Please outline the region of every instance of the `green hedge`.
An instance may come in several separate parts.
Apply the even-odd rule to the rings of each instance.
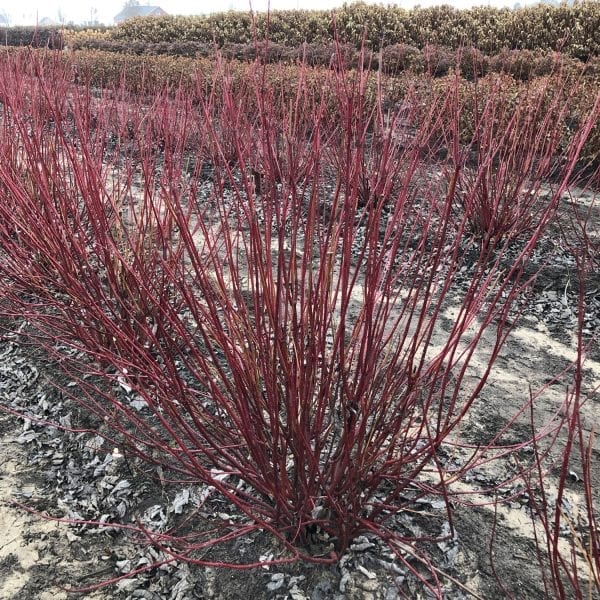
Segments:
[[[90,30],[78,28],[67,29],[64,34],[68,45],[74,48],[91,47],[109,49],[106,45],[137,45],[136,53],[147,53],[146,44],[176,45],[178,51],[158,52],[190,56],[199,54],[195,46],[220,48],[234,44],[247,44],[267,37],[273,45],[296,48],[304,43],[329,45],[336,34],[341,41],[358,48],[364,40],[368,49],[376,51],[384,47],[402,44],[420,49],[432,46],[455,49],[472,46],[490,57],[506,50],[553,51],[559,49],[570,56],[583,60],[600,55],[600,1],[586,0],[570,5],[555,6],[544,4],[515,10],[486,7],[458,10],[448,6],[408,10],[397,7],[356,3],[331,11],[313,11],[295,10],[253,14],[233,11],[206,16],[145,18],[132,19],[115,27]],[[10,46],[63,47],[63,33],[57,28],[12,27],[0,29],[0,42]]]
[[[298,46],[304,42],[330,43],[335,33],[344,41],[360,47],[364,34],[366,46],[373,50],[389,45],[402,43],[422,48],[430,44],[456,49],[462,46],[474,46],[487,54],[496,54],[504,49],[523,49],[542,51],[561,49],[571,56],[585,60],[600,53],[600,3],[590,0],[571,5],[540,5],[515,10],[486,7],[467,10],[458,10],[448,6],[412,10],[359,3],[344,6],[334,11],[273,11],[268,16],[264,13],[257,13],[254,19],[249,13],[233,12],[221,13],[203,17],[172,17],[132,19],[112,29],[109,36],[114,40],[152,42],[198,42],[215,44],[220,47],[228,43],[247,43],[255,38],[262,39],[267,35],[271,42],[288,46]]]

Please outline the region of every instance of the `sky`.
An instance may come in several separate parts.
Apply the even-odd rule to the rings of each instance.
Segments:
[[[123,8],[124,0],[19,0],[15,1],[0,0],[0,13],[7,16],[11,25],[34,25],[36,21],[46,17],[59,22],[74,22],[78,24],[95,20],[107,24],[113,24],[113,17]],[[170,14],[202,14],[230,10],[248,10],[250,0],[141,0],[140,4],[158,5]],[[514,5],[514,0],[395,0],[385,1],[385,4],[396,4],[408,9],[419,3],[422,7],[445,3],[459,8],[465,8],[475,5],[510,6]],[[342,5],[344,0],[271,0],[271,9],[329,9]],[[253,10],[266,10],[267,0],[252,0]],[[378,3],[368,0],[367,3]],[[521,5],[526,3],[521,0]]]

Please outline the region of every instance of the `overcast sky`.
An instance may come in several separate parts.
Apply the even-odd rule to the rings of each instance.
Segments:
[[[112,24],[114,15],[122,9],[124,0],[0,0],[0,14],[6,14],[11,25],[36,23],[36,18],[40,20],[45,17],[61,22],[69,22],[82,23],[93,19],[108,24]],[[248,0],[150,0],[152,1],[141,0],[141,4],[158,5],[170,14],[203,14],[231,9],[238,10],[246,10],[250,7]],[[398,0],[389,2],[408,9],[417,3],[424,7],[444,3],[463,8],[475,5],[512,6],[515,1],[499,0]],[[327,9],[342,5],[344,0],[271,0],[271,9],[288,9],[292,8],[315,9]],[[252,5],[255,10],[266,10],[268,0],[253,0]],[[521,0],[521,4],[527,3]]]

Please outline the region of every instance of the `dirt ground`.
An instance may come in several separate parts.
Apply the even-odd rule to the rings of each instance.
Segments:
[[[385,545],[366,536],[357,540],[338,566],[298,564],[242,571],[200,567],[178,562],[130,576],[111,587],[82,593],[67,593],[65,587],[86,587],[161,559],[151,547],[114,528],[59,522],[42,518],[43,514],[89,519],[114,518],[124,507],[147,523],[168,523],[193,507],[196,491],[163,487],[145,467],[126,463],[116,450],[95,439],[91,432],[69,433],[36,420],[53,421],[76,428],[86,421],[76,406],[52,387],[53,367],[21,342],[17,332],[7,332],[0,343],[0,403],[10,409],[30,411],[31,420],[0,412],[0,600],[37,600],[135,598],[178,600],[210,598],[289,598],[295,600],[425,598],[432,597],[414,575],[386,552]],[[507,426],[510,417],[526,405],[530,392],[545,388],[534,403],[534,426],[537,430],[562,411],[569,382],[551,380],[575,359],[576,277],[573,264],[563,248],[538,279],[520,324],[512,333],[488,382],[460,431],[454,434],[463,441],[484,445],[506,426],[501,439],[506,445],[531,438],[531,420],[528,410]],[[454,484],[452,491],[469,493],[470,506],[456,502],[454,514],[455,536],[451,540],[422,547],[436,566],[450,577],[443,580],[445,598],[547,598],[533,534],[541,535],[540,522],[531,516],[529,493],[518,479],[504,485],[502,497],[485,491],[517,471],[513,457],[490,462]],[[206,554],[213,560],[248,561],[277,555],[282,550],[265,534],[257,533]],[[579,529],[583,489],[575,463],[565,496],[573,528],[562,532],[562,547],[566,552],[578,537],[583,540],[588,532]],[[412,530],[440,534],[449,523],[434,497],[406,515],[403,525]],[[600,331],[600,274],[595,273],[586,284],[589,299],[588,336]],[[597,345],[591,348],[584,370],[584,388],[592,389],[600,385],[600,354]],[[581,409],[586,431],[600,428],[600,399],[596,394]],[[600,496],[600,445],[595,442],[593,487]],[[215,496],[208,503],[219,514],[232,508]],[[557,469],[548,473],[546,484],[551,504]],[[476,360],[468,375],[475,383],[481,365]],[[556,457],[564,447],[564,439],[558,439],[551,453]],[[451,306],[441,324],[453,322]],[[590,202],[590,193],[580,201]],[[424,571],[415,560],[414,568]]]

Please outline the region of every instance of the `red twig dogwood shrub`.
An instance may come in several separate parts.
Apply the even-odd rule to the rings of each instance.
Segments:
[[[540,220],[552,215],[548,204],[560,196],[543,193],[542,184],[554,177],[559,184],[564,183],[565,163],[571,163],[570,152],[581,153],[580,139],[584,143],[595,125],[594,121],[587,121],[570,141],[570,148],[564,149],[567,126],[578,87],[560,72],[556,76],[537,80],[517,91],[517,98],[506,98],[503,78],[491,79],[491,89],[484,88],[483,94],[474,85],[472,110],[469,114],[473,134],[462,146],[459,141],[463,138],[462,107],[457,99],[456,109],[449,114],[454,121],[449,145],[456,165],[465,165],[458,178],[457,204],[467,217],[471,230],[481,242],[482,247],[489,248],[529,233],[539,225]],[[598,98],[592,112],[597,110]]]
[[[440,164],[442,146],[454,132],[438,133],[448,111],[459,111],[452,93],[436,95],[425,107],[416,94],[407,94],[402,110],[385,116],[380,96],[374,106],[366,103],[367,72],[326,71],[324,84],[338,90],[336,110],[308,94],[300,74],[296,96],[291,101],[266,79],[260,66],[244,88],[230,89],[225,65],[218,66],[219,95],[158,94],[142,102],[115,91],[96,99],[87,89],[69,85],[62,64],[44,65],[32,79],[19,74],[19,64],[2,63],[12,77],[1,77],[0,247],[3,312],[27,318],[32,336],[57,358],[65,346],[83,352],[88,361],[61,362],[80,383],[79,402],[104,420],[102,433],[133,455],[160,467],[176,481],[209,485],[235,506],[245,518],[188,534],[145,532],[152,542],[187,560],[203,562],[194,551],[260,528],[273,533],[290,551],[282,560],[336,561],[359,532],[378,534],[397,552],[417,537],[394,530],[394,518],[419,497],[436,493],[448,500],[447,485],[461,470],[448,470],[438,452],[483,387],[510,328],[507,315],[527,284],[522,271],[556,205],[554,195],[521,233],[513,267],[482,253],[472,258],[474,208],[455,214],[467,160],[456,161],[456,151]],[[476,386],[465,375],[485,331],[495,340]],[[490,109],[478,121],[486,148],[507,145]],[[486,151],[474,178],[483,181],[494,158],[501,173],[514,165],[510,153]],[[90,375],[125,384],[145,406],[141,412]],[[578,154],[574,150],[557,178],[556,195],[566,187]],[[29,111],[19,97],[38,101],[51,121]],[[310,551],[315,531],[323,542],[322,554]],[[452,308],[452,324],[445,330],[439,325]]]

